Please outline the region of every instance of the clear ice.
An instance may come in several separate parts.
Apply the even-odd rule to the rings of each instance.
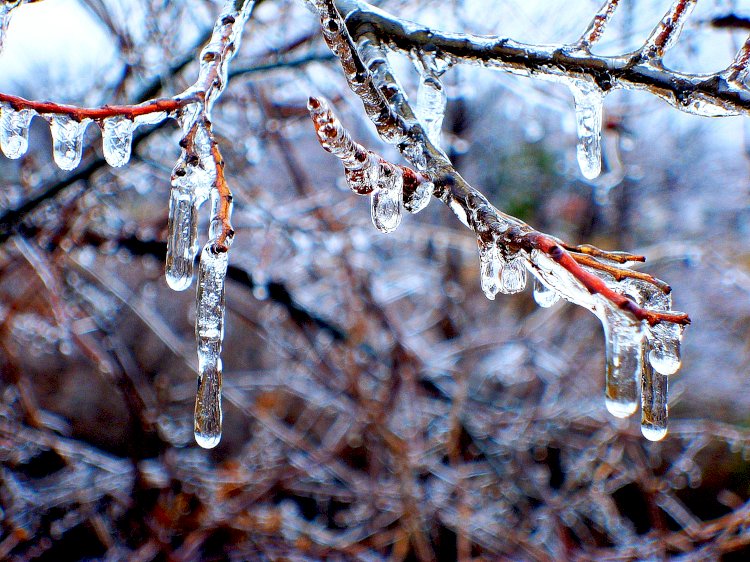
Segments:
[[[681,358],[680,353],[681,341],[684,330],[683,326],[671,323],[660,323],[650,328],[650,349],[648,353],[648,360],[652,367],[659,373],[663,375],[670,375],[676,373],[679,369],[681,365]]]
[[[500,290],[500,273],[505,266],[505,262],[500,253],[499,249],[495,243],[490,243],[479,241],[480,275],[481,287],[487,298],[494,301],[496,295]]]
[[[64,170],[71,170],[77,167],[81,159],[83,143],[83,137],[86,127],[90,122],[89,118],[79,121],[67,115],[61,114],[46,115],[45,118],[50,122],[50,130],[53,140],[53,156],[54,160],[59,167]]]
[[[641,430],[644,437],[651,441],[658,441],[664,438],[667,433],[668,407],[667,401],[668,395],[668,376],[654,370],[648,363],[644,361],[641,380],[641,399],[642,407]]]
[[[641,375],[641,347],[643,338],[640,323],[632,324],[630,320],[624,316],[622,312],[606,306],[605,311],[601,318],[605,337],[605,358],[606,362],[605,379],[605,403],[609,412],[616,417],[622,418],[630,416],[636,411],[638,404],[638,382]]]
[[[7,158],[16,159],[24,155],[28,148],[28,137],[29,125],[32,118],[35,114],[34,110],[26,109],[16,110],[8,103],[0,103],[0,147]]]
[[[394,231],[399,225],[401,221],[401,207],[403,180],[403,176],[397,172],[393,172],[390,168],[383,166],[380,171],[379,177],[378,186],[371,194],[371,215],[374,226],[383,233],[388,233]]]
[[[195,406],[194,429],[195,440],[201,447],[208,448],[215,447],[221,439],[222,425],[221,393],[222,385],[222,363],[220,355],[224,330],[225,280],[228,263],[228,252],[216,252],[213,247],[213,242],[209,241],[202,250],[199,268],[196,302],[196,335],[198,342],[198,357],[199,361],[198,382]]]
[[[535,302],[541,307],[547,308],[550,307],[559,301],[560,297],[558,292],[548,286],[537,278],[534,278],[533,294]]]
[[[116,167],[120,167],[124,165],[130,160],[132,136],[136,124],[131,120],[123,116],[114,116],[104,120],[102,125],[103,151],[105,159],[110,166]]]
[[[520,257],[515,257],[505,261],[500,273],[500,291],[505,294],[514,294],[523,291],[526,285],[527,279],[527,274],[523,259]]]
[[[420,121],[423,125],[430,141],[436,146],[440,146],[441,131],[444,118],[447,101],[447,96],[444,88],[439,78],[427,71],[422,71],[417,96],[417,101],[415,112]]]
[[[577,159],[583,176],[589,179],[595,179],[601,173],[601,139],[602,115],[604,94],[598,86],[584,81],[574,81],[568,84],[574,97],[576,123],[578,139],[577,148]]]
[[[168,223],[168,232],[166,262],[166,279],[168,284],[173,290],[180,291],[186,290],[192,283],[194,272],[194,262],[198,249],[197,237],[198,223],[198,213],[201,201],[197,199],[193,191],[173,186],[170,193]]]

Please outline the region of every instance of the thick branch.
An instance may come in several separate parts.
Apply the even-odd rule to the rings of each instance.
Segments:
[[[712,105],[714,115],[750,114],[750,90],[732,85],[720,74],[706,75],[691,75],[643,63],[639,52],[620,57],[596,56],[567,45],[542,47],[522,44],[507,38],[443,32],[400,19],[359,0],[336,0],[336,5],[346,17],[347,27],[355,40],[365,34],[374,34],[391,47],[407,53],[417,49],[436,48],[441,55],[460,63],[479,65],[515,74],[545,76],[554,79],[581,79],[593,81],[605,91],[620,89],[646,90],[666,101],[677,109],[688,112],[698,112],[694,105],[698,101]]]

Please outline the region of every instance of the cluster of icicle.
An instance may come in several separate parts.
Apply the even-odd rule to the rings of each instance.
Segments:
[[[87,118],[80,120],[63,113],[38,113],[32,109],[25,108],[15,109],[10,102],[0,102],[0,148],[6,157],[13,159],[21,158],[28,149],[28,134],[31,120],[37,114],[49,123],[53,144],[53,159],[62,170],[72,170],[80,163],[83,145],[83,137],[87,127],[93,121]],[[133,133],[138,126],[158,123],[168,116],[164,111],[136,116],[132,119],[118,115],[96,121],[102,131],[104,157],[109,165],[116,167],[124,166],[130,158]]]
[[[243,25],[249,16],[253,2],[228,0],[216,23],[211,41],[201,52],[200,75],[195,85],[178,96],[176,100],[202,100],[189,103],[171,114],[161,111],[140,115],[131,119],[121,114],[96,120],[102,132],[104,157],[109,165],[116,167],[125,165],[130,158],[133,133],[139,125],[158,123],[168,117],[175,118],[182,129],[181,154],[172,172],[169,207],[166,270],[166,281],[171,288],[180,291],[190,288],[194,275],[194,264],[198,251],[198,212],[203,203],[210,199],[212,208],[208,242],[203,246],[198,273],[196,327],[198,354],[198,388],[196,397],[194,430],[196,442],[206,449],[219,444],[222,428],[221,391],[222,377],[221,351],[224,329],[224,285],[228,262],[228,250],[233,234],[225,232],[219,214],[221,195],[217,188],[217,158],[213,151],[214,143],[210,128],[210,111],[227,83],[228,63],[238,48]],[[84,132],[93,119],[77,119],[65,112],[39,114],[50,124],[54,160],[61,169],[72,170],[81,162]],[[0,149],[9,158],[20,158],[27,151],[29,126],[36,113],[33,109],[15,107],[9,102],[0,102]],[[18,4],[0,3],[1,24],[7,25],[8,10]]]
[[[405,174],[411,171],[389,163],[352,140],[351,136],[332,112],[327,102],[319,98],[311,97],[308,102],[308,109],[314,122],[320,144],[326,150],[340,159],[344,167],[347,184],[353,192],[362,195],[371,195],[371,215],[374,226],[383,233],[393,232],[401,224],[402,208],[412,213],[420,212],[429,202],[434,187],[432,183],[418,176],[413,189],[404,190]]]
[[[213,150],[214,141],[210,129],[211,109],[225,87],[228,79],[228,64],[238,48],[243,27],[252,9],[253,1],[237,2],[229,0],[217,19],[211,40],[201,51],[199,77],[194,86],[183,94],[205,93],[204,102],[187,105],[180,112],[178,118],[183,133],[181,154],[172,172],[168,224],[166,278],[170,287],[179,291],[185,290],[192,284],[195,258],[199,249],[197,233],[199,209],[206,200],[211,200],[211,217],[208,240],[203,246],[199,263],[196,302],[196,331],[198,358],[198,379],[194,418],[194,434],[196,442],[203,448],[213,448],[219,443],[222,433],[222,367],[221,352],[224,333],[225,281],[228,264],[228,249],[232,241],[232,233],[224,232],[219,213],[221,195],[216,186],[219,163]],[[228,35],[224,26],[231,26]]]
[[[606,407],[616,417],[627,417],[637,410],[639,393],[642,406],[642,434],[650,440],[661,440],[667,433],[667,377],[680,368],[680,343],[684,327],[676,323],[660,322],[653,325],[637,320],[600,294],[594,294],[568,271],[543,251],[512,250],[502,233],[529,227],[498,211],[475,190],[466,201],[453,200],[450,189],[443,189],[441,198],[478,236],[482,290],[492,300],[498,292],[509,294],[520,292],[527,286],[527,270],[534,275],[534,298],[540,306],[549,307],[562,298],[589,309],[601,320],[604,329],[606,353]],[[441,126],[446,104],[445,92],[440,77],[453,62],[433,50],[412,52],[412,58],[421,78],[414,113],[389,67],[384,50],[364,35],[356,43],[357,53],[393,112],[411,124],[417,119],[427,138],[420,139],[418,135],[405,139],[389,134],[382,135],[385,141],[402,143],[402,153],[427,177],[425,157],[427,142],[439,150]],[[398,206],[404,168],[391,164],[354,142],[323,101],[312,97],[308,105],[322,146],[343,161],[348,185],[357,194],[371,194],[373,224],[381,231],[390,232],[401,222]],[[578,160],[584,177],[595,178],[601,171],[601,145],[602,105],[605,94],[594,82],[567,79],[575,100],[578,135]],[[589,270],[605,282],[609,288],[632,299],[641,307],[658,311],[671,311],[671,298],[658,285],[630,278],[619,282],[606,272]],[[347,55],[344,46],[333,41],[332,49],[344,59]],[[616,268],[633,265],[611,262]],[[361,88],[354,82],[353,89]]]

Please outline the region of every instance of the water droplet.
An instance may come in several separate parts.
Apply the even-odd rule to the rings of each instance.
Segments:
[[[7,158],[16,159],[24,155],[28,147],[28,132],[30,122],[35,112],[29,109],[14,110],[9,103],[2,103],[0,106],[0,147]]]
[[[117,167],[125,165],[130,158],[131,150],[132,135],[135,128],[135,123],[129,119],[122,116],[114,116],[103,121],[102,131],[103,141],[103,151],[105,159],[110,166]]]
[[[43,116],[50,122],[50,129],[53,140],[53,157],[57,165],[64,170],[73,170],[80,162],[82,153],[83,137],[86,128],[90,121],[89,119],[85,119],[79,122],[67,115],[56,114]]]
[[[547,308],[550,307],[559,301],[560,297],[559,293],[542,282],[538,278],[534,278],[533,296],[536,303],[541,307]]]
[[[577,158],[582,174],[588,179],[593,179],[599,176],[601,169],[601,138],[602,114],[604,94],[596,85],[581,81],[574,81],[569,84],[574,99],[578,139],[577,150]]]

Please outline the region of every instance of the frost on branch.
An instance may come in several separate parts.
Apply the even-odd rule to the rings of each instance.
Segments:
[[[524,290],[528,271],[535,277],[535,298],[541,306],[550,306],[561,298],[590,310],[602,321],[606,351],[605,394],[607,407],[614,416],[627,417],[637,410],[639,390],[642,398],[642,432],[648,439],[659,440],[666,434],[666,376],[679,369],[679,346],[684,326],[690,322],[687,314],[672,312],[668,285],[646,274],[629,269],[644,258],[619,252],[607,252],[591,246],[571,246],[497,210],[488,200],[457,173],[444,153],[435,146],[435,130],[429,131],[430,117],[412,110],[388,63],[386,52],[369,26],[356,41],[350,36],[334,0],[321,0],[316,3],[325,40],[341,62],[351,89],[364,101],[366,111],[383,139],[397,145],[403,154],[419,171],[390,163],[354,142],[323,101],[312,97],[308,105],[321,146],[342,160],[349,185],[356,193],[372,195],[374,224],[381,230],[388,231],[379,220],[375,195],[380,192],[384,169],[388,180],[397,175],[409,187],[429,184],[433,193],[451,208],[458,218],[478,236],[481,288],[491,300],[499,292],[510,294]],[[603,92],[595,82],[559,77],[570,86],[574,94],[579,137],[578,157],[583,173],[592,178],[599,174],[601,157],[600,140]],[[617,3],[606,3],[601,21],[588,34],[588,46],[597,39]],[[440,121],[443,109],[439,105],[435,119]],[[355,10],[365,5],[353,2]]]

